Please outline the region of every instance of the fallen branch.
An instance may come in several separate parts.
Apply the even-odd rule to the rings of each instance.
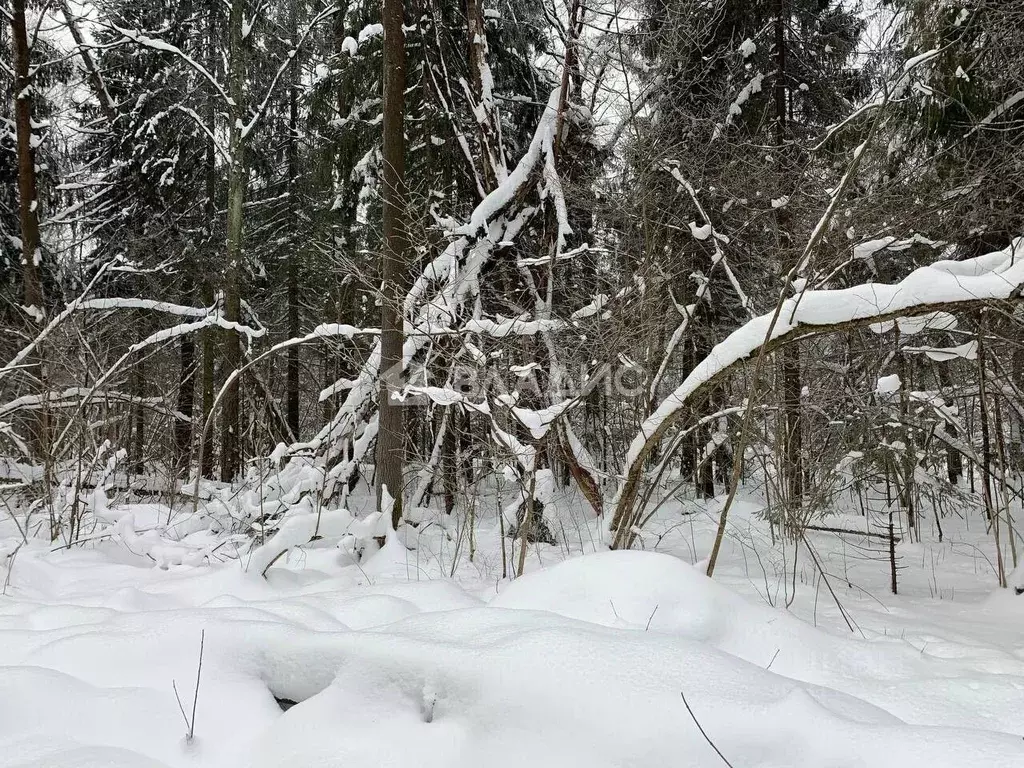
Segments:
[[[833,533],[844,535],[861,536],[883,539],[887,541],[892,537],[887,533],[882,533],[866,531],[862,531],[815,525],[802,525],[803,530]],[[896,542],[902,541],[900,537],[894,537]]]

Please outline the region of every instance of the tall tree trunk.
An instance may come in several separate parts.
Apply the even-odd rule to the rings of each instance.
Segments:
[[[206,144],[205,169],[205,183],[207,234],[207,270],[202,278],[202,301],[206,307],[212,307],[216,299],[216,277],[213,267],[217,262],[216,255],[219,249],[216,239],[217,206],[216,201],[217,184],[216,151],[214,141],[211,137]],[[215,385],[217,345],[217,332],[213,329],[207,329],[201,332],[202,354],[202,372],[201,387],[203,424],[211,416],[215,395]],[[218,0],[208,0],[208,19],[206,59],[208,71],[215,75],[217,71],[216,27]],[[201,477],[214,478],[214,458],[212,429],[204,439],[201,452],[202,460],[199,472]],[[210,136],[214,135],[216,118],[215,102],[216,94],[209,89],[207,99],[205,119]]]
[[[491,108],[490,84],[490,75],[486,59],[487,50],[486,33],[484,25],[484,15],[483,0],[467,0],[466,4],[468,52],[471,92],[476,103],[478,128],[480,132],[479,170],[485,193],[491,191],[496,184],[495,169],[499,162],[496,152],[498,151]]]
[[[383,222],[381,348],[379,406],[379,428],[376,445],[376,489],[378,508],[383,501],[385,489],[394,500],[392,519],[396,526],[401,517],[402,479],[404,463],[404,422],[401,404],[391,399],[391,394],[400,386],[403,342],[402,313],[402,289],[405,281],[407,244],[406,201],[404,173],[405,151],[404,125],[405,53],[403,28],[404,0],[383,0],[384,49],[383,54]]]
[[[185,479],[189,474],[193,433],[193,420],[195,407],[196,363],[196,340],[192,334],[184,334],[179,342],[179,359],[177,409],[184,419],[172,419],[173,444],[174,448],[173,465],[175,473]],[[183,304],[190,305],[197,300],[197,274],[200,268],[195,249],[190,249],[185,262],[188,273],[184,278],[181,294]],[[94,89],[102,89],[101,102],[113,123],[114,112],[98,70],[93,77],[94,64],[87,60],[86,66],[94,83]],[[180,0],[182,17],[191,20],[195,10],[193,0]],[[174,43],[180,45],[197,29],[191,25],[182,25],[180,40]],[[64,10],[70,26],[70,15]],[[78,37],[75,42],[82,45]]]
[[[802,390],[800,348],[798,343],[783,348],[780,355],[783,388],[784,451],[783,455],[785,492],[790,509],[796,511],[802,506],[803,488],[802,430],[801,399]],[[787,53],[787,30],[788,12],[786,0],[774,0],[774,39],[776,74],[774,84],[774,101],[776,128],[776,142],[779,159],[780,181],[784,183],[789,173],[796,171],[789,162],[791,154],[787,145],[788,138],[787,87],[786,81]],[[777,217],[781,243],[784,247],[789,245],[788,218],[784,207],[779,207]]]
[[[900,471],[896,472],[901,479],[900,502],[906,512],[909,538],[912,539],[917,529],[917,512],[915,506],[915,489],[916,445],[915,432],[909,424],[911,405],[908,393],[913,390],[908,360],[902,349],[902,335],[897,327],[895,334],[894,355],[896,371],[901,383],[899,392],[901,419],[905,425],[905,448],[902,454]]]
[[[300,83],[300,72],[298,56],[293,56],[290,63],[289,114],[289,126],[287,142],[287,158],[289,185],[289,206],[293,222],[298,214],[298,91]],[[288,256],[287,271],[287,315],[288,335],[293,338],[300,335],[300,313],[299,308],[300,286],[300,262],[297,237],[291,244]],[[294,346],[288,349],[286,379],[286,421],[291,432],[298,440],[300,421],[299,375],[300,371],[300,346]],[[290,15],[290,32],[293,43],[298,40],[298,0],[291,0]]]
[[[13,13],[11,18],[15,74],[15,114],[18,172],[18,183],[22,254],[22,294],[23,304],[32,321],[41,323],[44,311],[44,300],[41,273],[42,252],[41,248],[35,155],[32,137],[32,77],[30,71],[30,54],[26,27],[25,0],[13,0]],[[36,458],[45,458],[47,443],[47,421],[45,409],[39,409],[31,427],[31,447]],[[42,356],[34,355],[26,372],[34,381],[37,391],[41,393],[45,390]]]
[[[229,16],[228,94],[231,100],[229,107],[229,147],[230,163],[228,181],[227,231],[226,261],[223,276],[224,314],[226,321],[240,323],[240,287],[243,252],[243,210],[246,181],[243,126],[246,116],[244,105],[246,65],[244,31],[244,0],[231,0]],[[238,380],[225,391],[221,443],[221,480],[228,483],[236,478],[241,464],[241,407]],[[237,369],[240,363],[240,340],[235,332],[227,330],[224,334],[223,363],[225,377]]]
[[[174,469],[179,476],[187,477],[190,463],[193,433],[193,422],[195,407],[195,394],[197,366],[195,337],[191,334],[184,334],[179,343],[179,361],[177,403],[177,410],[185,419],[173,419],[174,459]],[[199,267],[193,251],[187,259],[186,264],[190,274],[185,278],[185,286],[182,292],[182,304],[190,304],[196,300],[195,275]]]
[[[1024,422],[1018,408],[1011,408],[1009,416],[1009,449],[1008,462],[1014,478],[1019,478],[1024,468]],[[1012,353],[1012,364],[1011,379],[1012,385],[1018,392],[1024,380],[1024,351],[1018,347]]]

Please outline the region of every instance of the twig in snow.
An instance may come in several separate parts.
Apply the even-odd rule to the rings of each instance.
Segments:
[[[7,556],[7,571],[2,590],[0,591],[0,595],[6,596],[14,566],[15,559],[19,551],[23,545],[23,543],[19,543],[11,553]]]
[[[687,701],[684,694],[681,691],[680,695],[685,706],[693,721],[706,741],[726,765],[730,768],[735,768],[722,753],[706,733],[696,717]]]
[[[654,617],[658,609],[659,605],[657,603],[654,608],[647,621],[645,628],[645,632],[649,630]]]
[[[196,680],[190,719],[187,714],[176,686],[176,682],[172,680],[172,685],[179,708],[186,726],[186,743],[191,744],[194,739],[197,704],[200,684],[203,655],[205,640],[205,630],[202,630]]]
[[[853,632],[859,630],[859,626],[855,631],[854,623],[833,589],[826,573],[823,569],[815,551],[806,538],[805,532],[801,531],[800,536],[801,540],[805,545],[822,579],[825,583],[834,601],[850,631]],[[864,636],[863,630],[860,630],[862,636]]]

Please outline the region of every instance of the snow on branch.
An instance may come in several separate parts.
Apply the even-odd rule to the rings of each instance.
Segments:
[[[716,124],[713,132],[712,141],[717,140],[723,134],[724,130],[731,126],[736,118],[742,114],[742,109],[751,96],[761,92],[763,83],[764,75],[758,71],[751,79],[738,93],[728,109],[724,122]]]
[[[665,168],[688,194],[706,224],[699,228],[695,227],[695,223],[690,224],[691,231],[699,229],[708,233],[703,239],[710,237],[714,250],[711,268],[721,265],[744,309],[753,315],[750,301],[727,261],[721,242],[729,243],[728,237],[716,231],[692,184],[683,176],[676,165],[666,164]],[[682,320],[673,333],[668,342],[658,370],[652,378],[649,387],[649,396],[654,397],[671,361],[674,352],[687,330],[697,306],[705,297],[710,285],[709,276],[696,275],[699,279],[699,284],[693,304],[681,307]]]
[[[963,261],[940,261],[916,270],[896,284],[868,283],[838,290],[810,290],[785,302],[774,323],[776,311],[753,318],[714,347],[677,388],[645,419],[629,447],[624,464],[624,477],[616,494],[615,509],[609,532],[614,533],[632,524],[635,513],[633,508],[644,463],[656,445],[674,423],[684,415],[686,405],[694,395],[720,379],[739,364],[802,338],[849,330],[898,318],[982,307],[991,302],[1019,298],[1024,287],[1024,238],[1018,238],[1006,249]]]
[[[496,338],[503,338],[511,336],[530,336],[561,329],[566,325],[563,321],[556,319],[540,319],[536,320],[510,319],[496,321],[484,318],[468,320],[462,327],[463,332],[486,335]]]
[[[122,43],[131,42],[155,50],[174,54],[209,82],[226,103],[231,105],[232,101],[217,79],[200,63],[176,46],[158,38],[149,37],[135,30],[125,29],[111,24],[112,28],[122,35]]]
[[[284,58],[272,78],[265,92],[264,97],[255,110],[250,120],[242,129],[242,136],[244,140],[257,125],[266,111],[280,79],[289,66],[292,60],[303,46],[312,32],[320,23],[341,11],[340,5],[331,4],[315,16],[306,26],[295,45]]]
[[[88,300],[84,300],[78,303],[74,309],[100,311],[123,309],[139,309],[150,310],[185,317],[204,317],[210,314],[210,310],[202,307],[195,307],[147,299],[111,297]]]
[[[885,83],[879,88],[875,90],[870,99],[837,124],[829,127],[820,141],[811,150],[817,151],[827,144],[831,138],[846,126],[857,120],[862,116],[870,112],[884,108],[891,102],[899,99],[906,93],[912,82],[911,76],[915,69],[926,64],[940,54],[943,49],[931,49],[907,60],[898,76],[893,83]]]
[[[458,234],[473,235],[483,229],[524,190],[543,161],[545,146],[552,141],[555,122],[557,115],[561,88],[552,89],[543,115],[525,155],[504,181],[481,201],[471,214],[469,223]]]
[[[93,277],[80,296],[73,300],[44,327],[37,336],[0,369],[0,378],[13,371],[18,370],[33,350],[72,315],[80,311],[109,311],[127,309],[141,309],[188,318],[196,318],[199,322],[157,332],[154,343],[187,333],[198,328],[214,325],[241,333],[251,338],[262,336],[265,331],[226,321],[211,308],[196,307],[146,299],[113,297],[92,299],[85,298],[109,268],[111,264],[104,264]]]
[[[109,263],[101,265],[83,291],[78,297],[67,304],[64,310],[59,313],[24,347],[9,361],[0,370],[0,379],[6,374],[19,369],[27,358],[52,332],[85,303],[85,299],[109,268]]]
[[[174,327],[158,330],[142,340],[130,346],[127,351],[110,366],[80,398],[76,415],[80,414],[89,402],[128,359],[143,349],[211,327],[217,327],[238,332],[251,338],[258,338],[266,332],[261,329],[254,329],[239,323],[225,320],[220,314],[209,314],[194,322],[181,323]],[[57,446],[61,445],[76,422],[72,417],[53,444],[55,452]],[[193,310],[194,308],[177,305],[166,305],[179,309]],[[109,300],[100,299],[94,301],[103,303]],[[163,302],[150,302],[155,305]],[[147,300],[129,300],[145,302]]]
[[[204,119],[197,114],[194,109],[181,104],[176,104],[173,108],[183,113],[190,118],[199,129],[207,136],[215,150],[221,157],[225,163],[230,164],[231,160],[228,150],[207,125]]]
[[[92,392],[87,387],[70,387],[63,390],[37,394],[24,395],[0,405],[0,416],[7,416],[15,412],[26,410],[34,410],[44,407],[49,409],[74,407],[80,403],[83,397],[90,397],[108,402],[117,402],[144,406],[158,413],[179,421],[189,421],[188,417],[167,405],[163,397],[153,397],[145,398],[113,390]]]
[[[535,206],[513,205],[522,199],[543,168],[546,156],[545,147],[552,145],[561,89],[556,88],[551,93],[528,150],[508,176],[477,205],[466,224],[455,229],[455,238],[442,253],[424,267],[404,302],[406,338],[403,353],[405,367],[436,335],[457,332],[512,333],[535,329],[517,323],[541,321],[509,321],[507,328],[500,322],[493,325],[483,322],[467,327],[460,325],[467,301],[478,294],[480,272],[492,257],[496,247],[514,241],[536,210]],[[321,461],[330,464],[349,446],[351,450],[346,459],[329,472],[324,491],[329,496],[335,484],[345,481],[369,448],[370,440],[364,438],[377,417],[372,413],[380,372],[380,347],[378,342],[354,379],[333,385],[319,393],[322,401],[345,389],[347,393],[334,417],[310,442],[292,446],[292,452],[311,450],[321,453]],[[363,437],[355,438],[361,427]]]
[[[1024,91],[1019,91],[1006,99],[996,107],[987,115],[972,129],[972,133],[982,128],[990,126],[993,122],[1024,100]]]

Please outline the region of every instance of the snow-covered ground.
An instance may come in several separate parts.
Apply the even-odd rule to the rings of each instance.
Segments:
[[[548,506],[551,528],[565,545],[532,547],[525,577],[505,581],[492,501],[481,499],[472,544],[466,527],[431,513],[358,562],[336,539],[326,539],[279,558],[263,577],[247,570],[245,542],[218,532],[214,520],[153,505],[105,508],[85,545],[55,550],[41,540],[23,541],[5,511],[0,521],[0,767],[9,768],[107,768],[390,766],[608,766],[780,768],[1024,767],[1024,596],[996,593],[985,531],[956,517],[944,519],[945,541],[900,544],[900,596],[888,594],[889,569],[874,543],[820,533],[809,539],[829,578],[826,585],[805,547],[793,565],[793,546],[774,548],[751,500],[739,504],[714,582],[690,564],[709,551],[716,505],[667,503],[647,528],[644,552],[592,552],[600,536],[578,503]],[[194,704],[194,739],[185,739]],[[298,703],[283,711],[279,699]]]

